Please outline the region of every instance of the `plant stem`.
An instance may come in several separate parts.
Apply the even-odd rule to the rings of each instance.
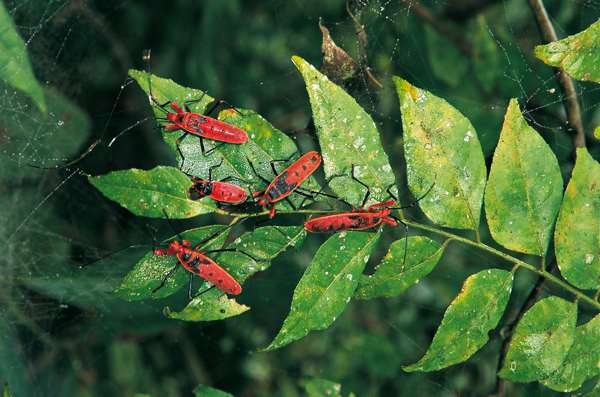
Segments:
[[[584,132],[579,103],[573,80],[561,69],[557,68],[557,79],[560,85],[564,95],[563,102],[566,111],[569,124],[574,130],[573,143],[576,148],[585,147],[586,145]],[[542,34],[544,41],[551,42],[558,40],[555,30],[549,17],[544,5],[543,0],[529,0],[529,2],[534,14],[539,28]]]
[[[473,246],[490,253],[518,266],[537,274],[545,279],[562,288],[572,294],[580,300],[586,302],[598,310],[600,310],[600,303],[578,290],[546,270],[539,269],[530,264],[496,249],[485,244],[468,239],[463,237],[428,225],[424,225],[419,223],[404,219],[405,223],[412,227],[430,232],[468,245]]]

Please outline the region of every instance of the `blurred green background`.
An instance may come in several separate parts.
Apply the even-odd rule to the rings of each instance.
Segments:
[[[536,281],[527,273],[519,274],[506,316],[491,342],[466,363],[432,374],[406,374],[399,367],[416,360],[424,353],[447,306],[467,276],[483,268],[508,266],[473,249],[452,245],[433,274],[398,298],[353,302],[332,327],[272,353],[258,352],[274,337],[288,311],[294,287],[324,237],[310,235],[301,250],[286,252],[266,271],[246,282],[240,301],[253,308],[242,316],[217,323],[185,323],[166,319],[161,312],[165,302],[125,303],[110,293],[139,256],[115,254],[100,263],[95,260],[134,243],[151,243],[148,225],[164,237],[171,233],[164,222],[140,219],[106,199],[86,182],[85,175],[133,167],[146,168],[175,162],[151,122],[142,123],[109,149],[101,145],[78,165],[82,169],[44,171],[27,165],[52,165],[77,156],[99,136],[107,139],[151,114],[146,97],[126,79],[128,68],[142,68],[142,49],[152,48],[152,72],[187,86],[198,87],[237,106],[254,109],[296,139],[302,151],[316,147],[307,94],[289,57],[297,53],[318,67],[321,63],[320,16],[338,45],[366,63],[383,86],[381,90],[361,74],[345,85],[377,122],[403,192],[403,203],[411,200],[405,189],[400,116],[390,76],[398,75],[447,99],[470,119],[477,130],[489,165],[509,98],[518,97],[528,119],[554,149],[566,178],[572,166],[572,146],[553,70],[533,58],[532,47],[542,42],[526,0],[436,0],[419,2],[436,16],[435,26],[422,20],[411,1],[349,1],[352,19],[343,0],[266,1],[61,1],[21,0],[4,2],[27,46],[35,74],[46,90],[50,111],[46,117],[37,113],[27,98],[4,84],[0,101],[1,199],[0,379],[8,381],[15,396],[130,396],[142,392],[157,396],[188,396],[197,384],[207,384],[241,396],[303,396],[300,380],[318,376],[341,383],[345,394],[352,391],[358,396],[484,396],[494,393],[501,334],[506,322],[511,320]],[[600,3],[588,0],[547,0],[546,4],[560,38],[580,31],[600,17]],[[577,83],[590,150],[598,159],[599,147],[590,134],[600,122],[600,91],[593,84]],[[508,386],[508,396],[548,396],[554,394],[537,384]],[[372,261],[376,263],[402,231],[387,230]],[[177,223],[180,229],[227,220],[203,217]],[[181,308],[188,298],[183,291],[165,304]],[[363,26],[368,42],[365,48],[357,37],[357,21]],[[439,26],[448,27],[453,35],[440,35]],[[297,224],[303,219],[283,218],[282,223]]]

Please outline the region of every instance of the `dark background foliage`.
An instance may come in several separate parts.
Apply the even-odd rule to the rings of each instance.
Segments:
[[[404,374],[399,366],[417,360],[427,347],[445,309],[467,276],[490,266],[506,268],[506,264],[463,246],[452,246],[431,276],[399,298],[354,302],[328,331],[311,333],[307,338],[272,353],[257,352],[273,338],[288,310],[293,289],[322,239],[311,235],[301,250],[278,257],[272,268],[248,281],[241,300],[253,309],[240,317],[214,323],[185,323],[164,319],[160,304],[150,302],[133,304],[116,300],[110,291],[137,258],[112,255],[107,261],[92,262],[106,254],[134,243],[150,243],[147,223],[164,237],[171,233],[165,222],[137,219],[96,192],[79,172],[34,170],[25,164],[49,164],[56,161],[42,150],[27,150],[38,141],[27,133],[18,140],[2,139],[2,266],[0,328],[0,365],[18,395],[131,395],[142,391],[157,396],[188,395],[199,382],[218,387],[240,396],[300,396],[299,380],[315,376],[334,380],[359,396],[487,395],[495,391],[502,325],[491,342],[466,363],[432,374]],[[346,87],[377,120],[385,146],[402,184],[404,203],[411,201],[406,193],[398,103],[390,79],[393,73],[448,100],[474,122],[489,165],[509,98],[518,97],[528,120],[554,149],[566,178],[573,164],[573,150],[553,70],[533,58],[532,47],[542,42],[533,16],[525,1],[463,0],[423,1],[420,6],[407,1],[350,1],[350,8],[364,26],[369,45],[362,49],[344,1],[243,1],[239,0],[147,2],[139,1],[17,1],[5,3],[26,43],[37,79],[76,103],[91,120],[89,137],[83,129],[79,152],[99,137],[109,138],[151,114],[146,98],[138,87],[126,82],[127,68],[143,68],[141,50],[152,47],[152,72],[187,86],[198,87],[237,106],[254,109],[296,139],[303,151],[316,146],[304,84],[289,59],[296,53],[316,65],[321,64],[320,16],[336,42],[358,60],[367,55],[368,64],[384,88],[378,88],[361,75]],[[83,173],[98,174],[131,167],[146,168],[174,162],[151,122],[145,122],[108,149],[101,145],[79,165]],[[560,38],[581,31],[600,16],[600,5],[594,1],[546,1]],[[599,92],[593,85],[578,83],[585,128],[588,133],[600,122]],[[3,131],[25,112],[26,99],[5,86],[0,119]],[[533,279],[524,273],[518,280],[503,324],[510,322],[533,286]],[[511,395],[533,396],[553,394],[537,384],[508,386]],[[491,54],[482,54],[474,49],[482,31],[492,40]],[[399,237],[402,230],[389,230],[374,259],[382,257],[392,236]],[[202,219],[178,222],[180,229],[225,219]],[[415,7],[426,7],[436,16],[433,24],[424,21]],[[168,304],[181,307],[187,298],[181,293]],[[493,61],[493,67],[478,68],[483,59]],[[435,29],[449,29],[453,34],[439,35]],[[294,224],[302,219],[284,218],[283,223]],[[598,145],[590,145],[591,154],[598,156]]]

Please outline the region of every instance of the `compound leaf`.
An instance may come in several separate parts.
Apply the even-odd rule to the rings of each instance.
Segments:
[[[498,269],[488,269],[470,276],[465,282],[459,295],[455,298],[446,311],[439,327],[428,350],[422,358],[416,363],[402,368],[407,372],[420,371],[436,371],[465,361],[486,344],[489,339],[488,333],[496,327],[503,314],[509,299],[512,288],[513,273]]]
[[[355,295],[356,299],[370,299],[383,296],[390,297],[400,295],[430,273],[437,264],[446,248],[435,241],[423,236],[413,236],[396,241],[392,243],[386,255],[377,267],[373,275],[362,275]],[[408,246],[405,258],[405,246]]]
[[[447,102],[425,90],[416,87],[399,77],[394,77],[400,105],[404,135],[404,145],[407,168],[408,186],[415,197],[420,197],[429,192],[418,204],[430,220],[439,225],[463,229],[478,229],[480,213],[486,179],[486,169],[482,150],[475,130],[469,120]]]
[[[561,366],[573,342],[575,331],[577,312],[576,304],[557,297],[551,296],[538,302],[527,311],[519,322],[512,337],[504,362],[504,366],[499,373],[499,377],[516,382],[529,382],[544,379],[548,377]]]
[[[575,79],[600,83],[600,19],[583,31],[560,40],[544,45],[539,45],[535,47],[534,52],[535,56],[550,66],[559,67]]]
[[[191,200],[188,196],[188,191],[192,184],[191,179],[176,168],[164,166],[158,166],[151,170],[130,169],[119,171],[115,171],[105,175],[89,177],[89,181],[108,198],[116,202],[136,215],[148,217],[164,218],[166,212],[170,219],[189,218],[214,211],[216,207],[214,201],[208,197],[198,200]]]
[[[488,182],[485,193],[486,217],[493,238],[500,244],[507,248],[515,251],[543,256],[546,252],[550,240],[552,228],[560,206],[563,184],[558,161],[550,148],[538,133],[523,118],[516,99],[511,99],[506,114],[498,145],[494,154]]]
[[[576,163],[565,193],[558,218],[554,238],[556,257],[561,274],[571,283],[580,288],[591,289],[600,287],[600,164],[594,160],[585,148],[577,148]]]
[[[326,329],[342,313],[357,287],[359,278],[379,237],[379,233],[346,232],[333,235],[320,247],[312,261],[296,287],[293,296],[290,311],[279,333],[265,350],[273,350],[286,345],[307,335],[310,331]]]
[[[390,187],[395,188],[395,179],[387,155],[383,149],[377,128],[371,117],[351,96],[302,58],[294,56],[292,60],[304,79],[309,96],[323,158],[325,175],[329,177],[337,175],[349,175],[331,180],[329,187],[338,195],[353,204],[360,204],[365,193],[364,187],[349,177],[353,164],[355,167],[355,176],[371,188],[372,199],[377,202],[390,197],[386,191]]]

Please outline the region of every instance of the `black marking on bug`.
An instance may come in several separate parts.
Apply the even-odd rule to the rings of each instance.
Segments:
[[[197,257],[196,256],[193,260],[188,263],[190,265],[188,266],[194,267],[198,266],[200,262],[200,259]]]
[[[314,163],[318,162],[318,160],[317,156],[312,156],[310,159],[311,162]]]
[[[186,127],[191,129],[200,130],[202,129],[202,124],[206,123],[207,119],[199,115],[195,115],[193,116],[188,118]]]
[[[268,194],[272,201],[274,201],[281,196],[290,192],[294,190],[298,184],[296,183],[288,183],[287,180],[289,173],[286,171],[280,175],[277,179],[274,184],[269,191]]]
[[[348,220],[349,218],[352,222],[352,227],[362,227],[367,225],[368,221],[366,217],[359,215],[348,215]]]
[[[189,260],[191,256],[191,254],[187,252],[184,252],[182,255],[182,259],[185,261]]]

